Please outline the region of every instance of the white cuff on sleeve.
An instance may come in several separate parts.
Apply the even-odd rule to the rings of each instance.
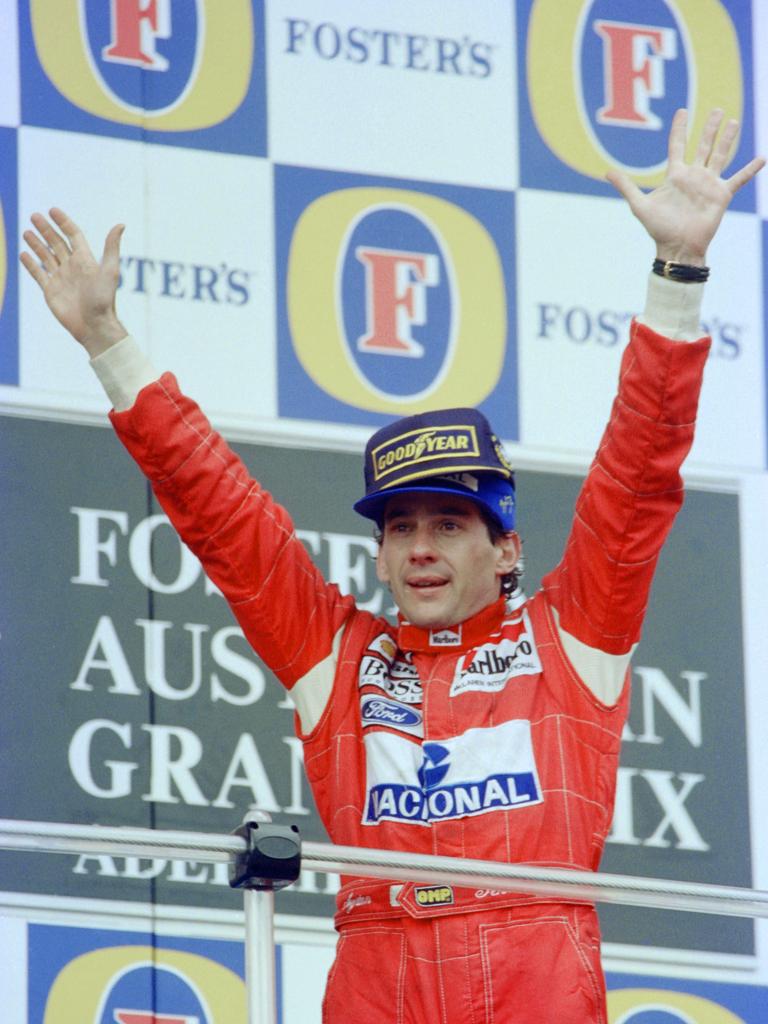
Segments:
[[[683,283],[663,278],[659,275],[651,272],[649,276],[645,310],[638,320],[657,333],[674,340],[694,341],[704,336],[700,321],[702,300],[704,291],[704,283]]]
[[[159,379],[160,375],[151,362],[131,336],[127,336],[91,360],[90,363],[113,406],[116,411],[124,411],[132,406],[140,390],[147,385]]]

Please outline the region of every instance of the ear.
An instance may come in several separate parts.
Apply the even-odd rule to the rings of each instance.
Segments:
[[[521,549],[521,544],[519,536],[516,532],[510,531],[495,542],[497,553],[496,575],[500,577],[504,576],[513,571],[519,560]]]
[[[389,584],[390,580],[390,575],[385,560],[383,552],[383,543],[380,541],[376,558],[376,571],[378,580],[385,584]]]

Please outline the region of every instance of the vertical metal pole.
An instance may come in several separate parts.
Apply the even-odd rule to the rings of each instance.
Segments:
[[[274,930],[274,892],[254,890],[245,888],[244,893],[245,919],[245,966],[248,1013],[248,1024],[277,1024],[276,977]]]
[[[244,891],[245,926],[245,967],[248,1015],[248,1024],[277,1024],[276,974],[274,930],[274,891],[250,889],[246,887]],[[251,805],[243,820],[244,824],[250,821],[271,823],[272,819],[269,813]]]

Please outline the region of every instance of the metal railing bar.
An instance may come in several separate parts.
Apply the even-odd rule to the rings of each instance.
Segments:
[[[680,910],[729,916],[768,917],[768,892],[736,887],[601,873],[474,860],[463,860],[393,851],[340,846],[307,841],[302,843],[302,869],[399,881],[449,884],[573,901],[598,902]],[[245,849],[245,840],[239,836],[139,828],[24,821],[0,819],[0,849],[47,853],[99,854],[190,860],[202,862],[224,862]]]

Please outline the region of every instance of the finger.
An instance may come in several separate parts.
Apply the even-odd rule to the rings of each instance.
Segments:
[[[31,220],[34,226],[42,237],[48,247],[55,255],[57,259],[61,262],[68,256],[70,251],[66,242],[45,217],[38,213],[32,213]]]
[[[59,265],[58,261],[53,253],[33,231],[28,230],[23,233],[24,240],[35,255],[43,269],[49,274],[54,272]]]
[[[684,108],[680,108],[675,112],[670,129],[668,148],[668,157],[670,163],[684,161],[687,137],[688,111]]]
[[[639,199],[643,197],[644,193],[626,173],[614,170],[610,170],[605,175],[606,179],[627,201],[631,206]]]
[[[22,252],[19,257],[22,264],[39,286],[44,290],[48,276],[38,262],[32,258],[30,254],[26,252]]]
[[[73,251],[80,250],[84,253],[92,257],[91,251],[86,239],[78,225],[62,210],[54,207],[50,211],[50,215],[52,219],[66,237]]]
[[[719,136],[709,159],[708,167],[717,174],[721,174],[731,157],[740,126],[736,120],[732,119],[727,122]]]
[[[102,261],[102,266],[106,269],[116,274],[119,272],[119,253],[121,237],[125,229],[125,225],[119,224],[113,227],[109,232],[105,240]]]
[[[762,157],[756,157],[736,173],[725,181],[733,194],[750,181],[766,164],[766,159]]]
[[[718,108],[714,108],[709,114],[703,128],[693,161],[693,165],[706,166],[711,156],[714,142],[721,122],[723,117],[723,111]]]

